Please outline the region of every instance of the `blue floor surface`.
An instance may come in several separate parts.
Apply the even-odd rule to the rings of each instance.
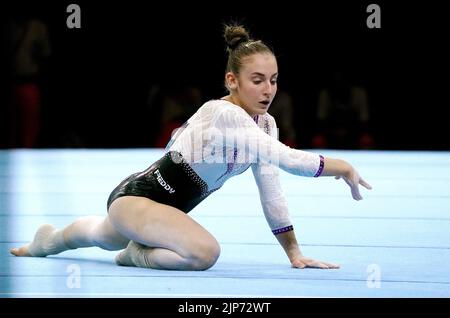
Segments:
[[[49,222],[60,228],[85,215],[106,215],[106,199],[110,192],[123,178],[148,166],[163,154],[161,149],[119,149],[111,150],[0,150],[0,297],[450,297],[450,152],[320,151],[324,155],[348,160],[373,187],[372,191],[361,189],[364,200],[354,202],[344,181],[328,177],[318,178],[301,178],[281,172],[281,183],[287,198],[297,237],[305,255],[341,264],[340,270],[292,269],[283,251],[270,231],[261,209],[257,188],[250,170],[232,179],[189,214],[214,235],[221,245],[222,253],[215,266],[204,272],[179,272],[115,266],[114,258],[117,253],[94,248],[73,250],[45,258],[18,258],[9,254],[9,248],[30,242],[38,225]]]

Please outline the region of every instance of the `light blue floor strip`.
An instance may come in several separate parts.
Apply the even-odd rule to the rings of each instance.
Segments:
[[[315,151],[327,156],[342,158],[352,163],[373,187],[372,191],[361,189],[364,200],[359,202],[352,200],[348,188],[342,180],[337,181],[332,178],[303,178],[281,173],[282,186],[288,200],[291,215],[303,253],[309,256],[342,264],[340,270],[292,269],[283,251],[270,231],[261,209],[257,189],[250,171],[228,181],[225,185],[189,214],[211,232],[221,244],[222,252],[217,264],[209,270],[201,272],[178,272],[116,266],[113,260],[116,253],[94,248],[67,251],[58,255],[45,258],[15,258],[7,250],[31,240],[37,227],[43,223],[52,223],[59,228],[84,215],[105,215],[107,198],[111,190],[127,175],[144,169],[163,154],[161,149],[76,150],[26,150],[0,151],[0,297],[450,297],[450,176],[450,152]]]

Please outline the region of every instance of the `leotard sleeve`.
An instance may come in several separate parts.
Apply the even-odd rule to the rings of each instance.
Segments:
[[[259,192],[262,206],[265,217],[273,233],[278,234],[292,230],[293,226],[289,214],[287,201],[282,190],[279,179],[279,167],[290,173],[301,176],[319,176],[323,168],[323,157],[313,153],[290,148],[277,140],[277,127],[274,118],[268,114],[258,117],[258,124],[245,113],[241,113],[239,109],[227,109],[218,117],[217,126],[225,134],[227,146],[231,146],[231,141],[236,145],[245,145],[245,151],[248,151],[253,159],[252,169]]]

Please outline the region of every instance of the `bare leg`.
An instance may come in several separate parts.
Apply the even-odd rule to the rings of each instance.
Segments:
[[[32,243],[26,245],[19,248],[15,248],[11,249],[11,253],[16,256],[45,256],[59,253],[65,250],[83,247],[89,247],[96,246],[108,250],[119,250],[125,248],[130,241],[115,230],[108,217],[92,216],[88,216],[79,219],[62,230],[57,230],[48,224],[41,226],[38,230]]]
[[[212,235],[185,213],[173,207],[166,205],[141,197],[125,196],[115,200],[110,207],[109,214],[111,222],[122,235],[132,240],[124,251],[119,254],[116,260],[119,265],[146,267],[158,269],[189,270],[204,270],[214,265],[220,254],[220,248],[218,243]]]

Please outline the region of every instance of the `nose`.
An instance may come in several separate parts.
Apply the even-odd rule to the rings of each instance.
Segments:
[[[275,85],[272,84],[270,80],[265,82],[263,93],[266,98],[271,98],[273,96],[274,92],[276,89]]]

